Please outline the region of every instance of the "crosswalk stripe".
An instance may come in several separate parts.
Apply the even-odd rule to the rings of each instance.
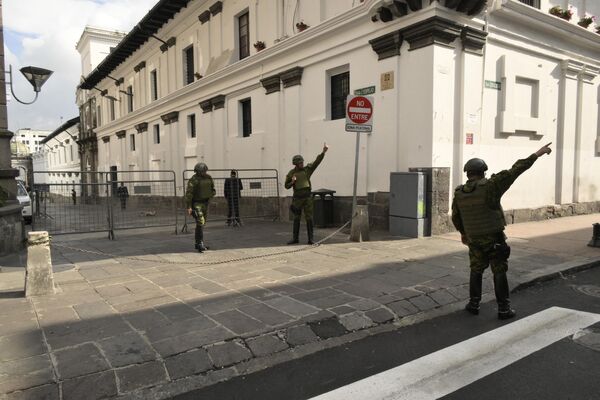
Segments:
[[[557,307],[552,307],[491,331],[461,342],[402,365],[313,398],[312,400],[345,400],[358,399],[381,400],[415,400],[436,399],[451,393],[554,343],[588,326],[600,321],[600,314],[595,314]]]

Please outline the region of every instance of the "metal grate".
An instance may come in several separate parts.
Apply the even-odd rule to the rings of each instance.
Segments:
[[[518,0],[522,3],[531,6],[535,8],[540,9],[540,0]]]

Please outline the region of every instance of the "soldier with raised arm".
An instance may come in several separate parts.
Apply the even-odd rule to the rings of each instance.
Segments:
[[[528,157],[517,161],[511,168],[492,175],[488,180],[484,175],[488,168],[483,159],[475,158],[468,160],[464,167],[468,179],[466,183],[457,187],[454,192],[454,197],[452,205],[452,221],[455,227],[461,234],[461,241],[469,248],[470,270],[470,300],[465,309],[476,316],[479,312],[479,306],[482,294],[482,279],[484,270],[490,265],[493,273],[493,277],[496,300],[498,305],[498,319],[508,319],[514,317],[517,313],[510,307],[509,290],[507,277],[508,261],[510,254],[510,248],[507,244],[504,229],[506,224],[502,207],[500,202],[503,195],[520,175],[532,166],[538,158],[551,153],[550,142]]]

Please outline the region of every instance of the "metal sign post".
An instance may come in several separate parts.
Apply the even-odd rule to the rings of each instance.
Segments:
[[[352,208],[352,218],[354,218],[356,211],[356,201],[358,173],[358,169],[360,145],[360,132],[367,133],[372,132],[373,98],[370,96],[363,96],[347,95],[346,120],[345,130],[348,132],[356,132],[356,144],[355,161]]]

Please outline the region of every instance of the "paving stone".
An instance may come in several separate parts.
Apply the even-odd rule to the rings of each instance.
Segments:
[[[292,284],[296,287],[307,291],[312,290],[329,287],[333,287],[341,282],[337,279],[325,277],[320,278],[307,280],[303,282],[299,282]]]
[[[347,305],[342,305],[344,306],[339,306],[331,309],[330,311],[335,314],[339,316],[340,315],[348,314],[353,312],[356,310],[355,309]]]
[[[356,297],[343,293],[337,295],[310,300],[305,302],[313,306],[321,309],[325,309],[349,303],[356,299]]]
[[[185,352],[192,349],[198,348],[202,346],[211,344],[225,340],[229,340],[235,336],[232,332],[220,326],[216,326],[216,327],[201,331],[193,332],[186,334],[172,337],[153,343],[153,346],[159,353],[162,357],[166,357]]]
[[[261,303],[251,305],[242,307],[241,306],[239,310],[264,323],[269,325],[274,326],[286,323],[293,319],[293,317],[287,314],[281,312],[273,308]]]
[[[286,332],[286,339],[288,343],[292,346],[296,346],[318,341],[319,339],[318,337],[308,325],[301,325],[288,328]]]
[[[349,331],[354,331],[366,328],[374,325],[373,321],[360,312],[356,312],[344,315],[339,318],[341,324]]]
[[[54,376],[51,363],[48,355],[44,354],[24,359],[2,362],[0,364],[0,393],[8,393],[18,390],[22,390],[54,382]]]
[[[105,286],[99,287],[94,288],[102,297],[106,298],[117,297],[133,293],[123,285],[118,284],[116,285]]]
[[[145,387],[152,386],[167,380],[166,372],[163,364],[159,361],[153,361],[146,363],[133,365],[115,370],[120,383],[120,392],[128,392]]]
[[[345,328],[339,321],[336,317],[308,323],[310,327],[316,335],[323,339],[326,339],[343,335],[347,333]]]
[[[254,355],[258,357],[282,351],[288,348],[287,344],[277,337],[273,335],[266,335],[246,340],[246,343]]]
[[[39,329],[34,331],[28,331],[8,336],[0,337],[0,361],[4,361],[9,360],[29,357],[46,353],[48,351],[44,343],[42,333]]]
[[[64,347],[73,346],[88,342],[96,341],[107,338],[127,333],[132,331],[130,327],[119,317],[112,317],[110,318],[102,318],[77,322],[72,324],[54,325],[44,328],[44,331],[49,344],[53,349],[60,349]]]
[[[334,296],[340,294],[341,292],[337,290],[327,287],[329,288],[323,288],[295,294],[289,296],[295,299],[305,303],[311,300],[319,299]]]
[[[300,317],[308,315],[320,311],[316,308],[308,305],[288,297],[282,297],[278,298],[272,299],[265,301],[266,304],[283,312],[296,317]]]
[[[203,293],[208,294],[212,294],[225,292],[229,290],[225,287],[205,279],[199,278],[195,278],[193,282],[189,283],[191,287],[198,290]]]
[[[361,299],[356,300],[349,303],[347,305],[355,309],[363,311],[366,311],[380,307],[380,304],[370,299],[361,298]]]
[[[280,272],[290,275],[295,276],[303,276],[308,275],[311,273],[304,270],[298,268],[292,267],[279,267],[281,268],[276,268],[273,270]]]
[[[243,293],[248,296],[249,296],[258,300],[265,300],[279,296],[278,294],[270,290],[262,288],[257,286],[258,287],[247,288],[243,290]]]
[[[145,331],[149,329],[154,326],[161,326],[169,323],[169,320],[162,314],[154,310],[146,310],[133,313],[126,313],[122,316],[137,329],[140,330]]]
[[[162,340],[166,338],[182,335],[194,331],[202,331],[214,327],[215,323],[206,317],[200,315],[200,317],[183,321],[170,322],[160,325],[149,327],[146,331],[146,335],[151,342],[154,342]]]
[[[235,333],[240,335],[266,328],[266,325],[236,310],[232,310],[211,316],[215,320]]]
[[[382,308],[377,308],[379,309],[372,310],[365,312],[365,315],[369,318],[374,322],[379,324],[387,322],[393,320],[395,316],[391,312],[386,309]]]
[[[236,309],[245,306],[257,303],[257,300],[245,295],[228,294],[224,294],[214,298],[200,301],[194,308],[207,315],[212,315]]]
[[[170,321],[185,320],[201,316],[196,310],[188,305],[183,303],[178,302],[176,303],[171,303],[162,305],[154,308],[159,312],[167,317]]]
[[[165,364],[172,380],[201,373],[206,371],[212,368],[212,363],[205,349],[197,349],[171,357],[165,359]]]
[[[422,293],[416,290],[411,289],[407,288],[401,288],[401,289],[392,293],[391,294],[397,298],[400,299],[406,299],[418,296],[422,294]]]
[[[219,368],[235,364],[253,357],[250,351],[241,344],[234,341],[224,343],[215,345],[208,348],[208,353],[215,366]]]
[[[111,307],[105,302],[101,301],[102,302],[95,302],[91,303],[79,304],[72,306],[77,313],[80,319],[88,319],[102,317],[110,316],[115,314],[115,310]]]
[[[117,389],[115,375],[114,371],[107,371],[103,372],[66,380],[62,384],[63,400],[75,400],[79,399],[94,400],[109,398],[117,395]]]
[[[409,301],[414,305],[421,311],[426,311],[433,308],[437,307],[437,304],[429,297],[425,295],[421,295],[410,299],[407,301]]]
[[[432,298],[434,301],[440,305],[444,305],[453,303],[457,301],[458,300],[447,291],[443,289],[430,293],[428,296]]]
[[[20,391],[13,392],[2,397],[3,400],[59,400],[59,389],[58,384],[49,384],[24,390]]]
[[[113,367],[119,367],[149,361],[156,359],[155,352],[137,332],[130,333],[99,341],[98,343],[104,354]]]
[[[452,295],[458,299],[462,300],[467,299],[470,297],[469,289],[468,285],[459,285],[461,286],[456,286],[447,288],[447,289]]]
[[[417,308],[406,300],[402,300],[385,305],[389,308],[400,317],[404,317],[408,315],[412,315],[418,313],[419,311]]]
[[[103,371],[110,368],[106,360],[95,345],[89,343],[83,345],[54,352],[53,354],[57,364],[57,369],[59,376],[62,380],[76,377],[84,375]]]

